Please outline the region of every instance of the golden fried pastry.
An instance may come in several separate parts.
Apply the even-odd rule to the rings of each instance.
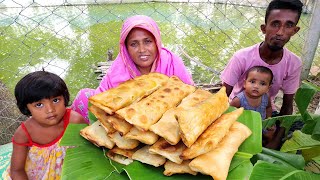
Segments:
[[[166,159],[162,156],[157,154],[153,154],[149,153],[149,149],[150,147],[151,146],[147,145],[142,148],[138,150],[132,155],[132,159],[137,160],[143,163],[155,166],[156,167],[158,167],[162,165],[166,162]]]
[[[89,107],[89,111],[93,113],[98,120],[99,120],[101,124],[108,134],[111,133],[117,132],[115,131],[117,130],[113,128],[113,126],[106,120],[108,119],[110,115],[109,115],[101,109],[96,106],[93,105]]]
[[[158,73],[150,73],[147,75],[143,75],[138,77],[134,79],[129,80],[122,83],[118,86],[110,89],[101,93],[90,97],[89,102],[103,110],[109,114],[113,114],[117,110],[127,106],[135,102],[139,101],[139,100],[155,91],[167,81],[169,77],[165,75]]]
[[[230,165],[232,159],[234,155],[238,150],[239,147],[245,139],[249,137],[252,133],[250,129],[246,126],[241,123],[236,121],[231,127],[229,131],[219,144],[215,149],[205,154],[203,154],[197,157],[190,162],[189,167],[194,171],[201,172],[202,174],[206,174],[212,176],[214,180],[224,180],[227,178]]]
[[[112,149],[115,144],[107,135],[107,133],[100,123],[100,121],[97,121],[92,124],[88,126],[81,130],[80,131],[80,135],[94,144],[99,147],[100,146],[102,146]]]
[[[131,150],[126,149],[122,149],[118,147],[114,147],[105,154],[111,159],[121,164],[127,165],[133,162],[132,156],[137,149],[129,149]]]
[[[184,97],[196,90],[195,87],[184,83],[176,76],[171,76],[166,84],[153,93],[147,97],[136,103],[134,103],[115,112],[126,120],[126,121],[140,129],[147,131],[151,125],[155,124],[167,110],[178,105]]]
[[[155,143],[158,139],[160,137],[154,133],[150,131],[144,131],[137,129],[139,128],[133,127],[132,127],[128,133],[124,135],[124,138],[129,139],[134,139],[139,141],[145,144],[151,145]]]
[[[184,142],[177,143],[179,144],[173,145],[169,144],[165,139],[161,138],[157,141],[157,142],[150,147],[149,151],[150,153],[162,155],[164,157],[178,164],[181,164],[183,160],[178,156],[180,156],[182,152],[186,147],[183,143]]]
[[[106,119],[109,124],[111,124],[112,127],[119,132],[122,136],[129,132],[130,130],[133,126],[129,123],[123,119],[120,118],[115,115],[111,115],[107,116],[107,119]]]
[[[150,127],[150,130],[162,137],[168,142],[172,145],[176,144],[181,140],[180,133],[179,125],[175,117],[176,109],[175,107],[174,107],[165,112],[159,121]],[[196,91],[190,94],[182,100],[178,107],[184,108],[191,107],[192,107],[211,96],[213,95],[209,92],[201,89],[197,89]]]
[[[184,150],[181,156],[182,159],[192,159],[200,155],[208,152],[212,150],[217,147],[218,144],[222,139],[228,132],[231,126],[238,118],[242,113],[244,108],[240,108],[236,110],[225,114],[221,116],[205,130],[191,147]]]
[[[222,113],[228,109],[229,105],[225,87],[223,87],[216,93],[209,97],[205,100],[193,107],[187,108],[177,108],[176,117],[178,121],[180,129],[181,137],[186,146],[190,147],[211,123],[213,123],[216,119],[222,115]]]
[[[165,171],[163,173],[164,175],[169,176],[173,175],[174,174],[182,174],[186,173],[194,175],[197,175],[198,172],[191,170],[191,167],[190,169],[189,164],[191,160],[186,160],[184,161],[180,164],[175,163],[169,160],[168,159],[164,165]]]
[[[113,142],[115,142],[116,146],[122,149],[132,149],[136,148],[139,144],[140,142],[137,140],[131,139],[127,139],[121,136],[119,132],[114,132],[116,133],[108,134],[108,135]]]

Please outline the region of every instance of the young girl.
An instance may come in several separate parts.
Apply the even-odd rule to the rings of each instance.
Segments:
[[[244,90],[237,95],[230,103],[231,106],[238,107],[244,107],[244,109],[249,110],[253,110],[259,112],[261,115],[262,120],[266,118],[271,117],[272,113],[271,101],[267,94],[271,86],[273,78],[273,74],[271,70],[269,68],[262,66],[252,66],[247,72],[247,73],[244,84]]]
[[[85,123],[83,116],[65,107],[69,104],[69,93],[65,82],[58,76],[52,73],[42,71],[38,71],[29,74],[22,78],[17,84],[15,88],[15,94],[17,105],[21,112],[21,113],[30,117],[18,127],[12,139],[13,145],[13,150],[11,160],[11,164],[4,179],[60,179],[62,165],[66,150],[68,147],[59,146],[59,143],[69,123]]]

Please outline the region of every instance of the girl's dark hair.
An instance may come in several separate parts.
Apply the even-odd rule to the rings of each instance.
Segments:
[[[270,14],[270,11],[277,9],[288,9],[294,11],[298,13],[298,19],[299,21],[302,12],[303,3],[299,0],[274,0],[270,2],[267,8],[265,18],[265,23],[267,23],[267,20]],[[298,21],[296,22],[297,24],[298,22]]]
[[[269,83],[271,86],[273,79],[273,74],[272,70],[267,67],[263,66],[254,66],[252,67],[247,70],[246,79],[248,78],[248,74],[253,71],[255,71],[268,74],[270,75],[271,79]]]
[[[69,92],[67,87],[64,81],[57,75],[49,72],[43,71],[36,71],[25,76],[18,82],[15,88],[15,95],[18,107],[22,114],[30,116],[31,114],[27,107],[27,104],[35,102],[45,98],[49,98],[58,96],[63,95],[65,102],[65,106],[67,106],[69,102],[70,98]]]

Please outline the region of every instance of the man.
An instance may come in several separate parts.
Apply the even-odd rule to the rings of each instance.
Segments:
[[[279,115],[290,115],[293,111],[293,97],[300,84],[300,77],[302,62],[294,53],[283,47],[290,39],[294,35],[301,29],[297,26],[302,10],[303,5],[300,0],[272,0],[267,8],[265,18],[265,24],[260,25],[261,31],[265,34],[265,38],[263,42],[240,50],[235,53],[222,73],[220,77],[227,91],[230,101],[243,89],[243,87],[246,71],[253,66],[265,66],[272,70],[274,77],[271,89],[270,89],[269,93],[272,103],[273,111],[277,111],[274,104],[275,97],[281,88],[284,94],[282,106]],[[278,149],[285,129],[281,128],[277,133],[276,140],[267,147],[275,149]]]

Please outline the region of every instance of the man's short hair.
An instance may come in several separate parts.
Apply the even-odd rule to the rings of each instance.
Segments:
[[[272,0],[269,4],[266,11],[265,19],[265,23],[267,23],[267,20],[269,16],[271,11],[277,9],[288,9],[294,11],[298,13],[298,19],[299,21],[302,11],[303,3],[299,0]]]

